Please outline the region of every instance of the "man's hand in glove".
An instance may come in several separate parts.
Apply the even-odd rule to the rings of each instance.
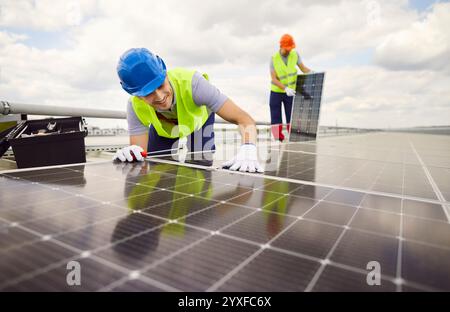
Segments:
[[[257,172],[261,173],[265,171],[264,170],[259,163],[257,157],[257,149],[255,144],[249,143],[242,144],[236,156],[231,160],[224,163],[221,167],[226,167],[230,170],[234,171],[238,170],[242,172]]]
[[[296,93],[296,91],[290,88],[287,87],[284,89],[288,97],[289,95],[290,97],[295,95]]]
[[[145,151],[139,146],[135,145],[131,145],[118,150],[117,151],[113,158],[113,161],[118,159],[119,160],[123,162],[132,162],[135,160],[140,161],[144,161],[144,156],[140,153]]]

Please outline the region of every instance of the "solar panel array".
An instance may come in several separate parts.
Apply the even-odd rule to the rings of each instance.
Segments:
[[[289,141],[294,142],[302,140],[302,136],[317,137],[319,118],[320,109],[325,73],[314,73],[312,74],[306,74],[298,75],[297,81],[296,92],[292,108],[291,121],[291,135]]]
[[[217,153],[211,167],[191,160],[181,164],[168,157],[158,157],[143,163],[125,164],[105,162],[35,170],[6,172],[0,176],[0,291],[56,291],[178,291],[419,291],[450,290],[450,226],[448,216],[450,192],[449,137],[382,133],[334,138],[321,138],[313,142],[261,146],[262,155],[266,162],[266,172],[262,175],[229,172],[218,168],[222,161]],[[368,283],[368,264],[376,261],[381,266],[380,286]],[[80,265],[80,286],[68,283],[74,261]]]

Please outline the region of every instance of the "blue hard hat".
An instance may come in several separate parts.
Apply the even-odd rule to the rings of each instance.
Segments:
[[[134,96],[146,96],[154,91],[163,84],[166,76],[166,65],[162,59],[145,48],[133,48],[126,51],[120,58],[117,67],[117,72],[123,89],[128,93]]]

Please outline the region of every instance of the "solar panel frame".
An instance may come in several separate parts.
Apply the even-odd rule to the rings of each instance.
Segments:
[[[291,110],[291,124],[289,133],[288,142],[308,141],[317,137],[320,114],[320,109],[322,98],[323,87],[325,80],[325,73],[313,73],[309,74],[301,74],[297,75],[296,93],[293,100],[293,104]]]

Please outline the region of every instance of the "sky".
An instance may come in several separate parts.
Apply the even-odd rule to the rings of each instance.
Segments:
[[[270,121],[269,103],[270,83],[269,63],[271,55],[279,49],[279,39],[285,32],[293,35],[304,64],[317,72],[326,72],[320,119],[320,125],[371,128],[391,128],[450,124],[450,5],[449,1],[393,0],[350,0],[346,1],[326,0],[244,0],[210,1],[193,0],[137,1],[108,1],[0,0],[0,100],[22,103],[125,110],[128,96],[121,88],[116,72],[117,61],[122,53],[131,47],[145,47],[163,58],[169,68],[183,67],[208,73],[211,82],[258,121]],[[95,124],[102,126],[126,126],[126,121],[110,120],[94,120]]]

